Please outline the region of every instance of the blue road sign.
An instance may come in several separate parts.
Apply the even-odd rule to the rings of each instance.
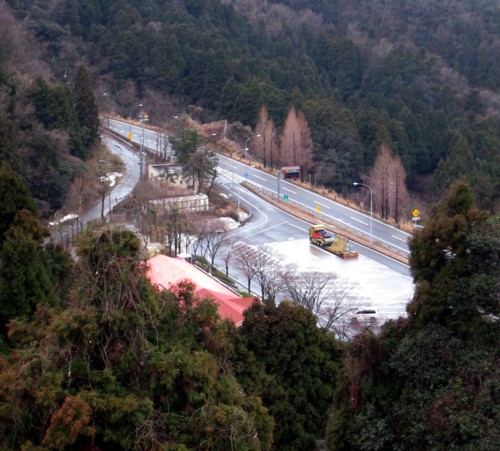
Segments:
[[[289,198],[288,195],[284,194],[286,195],[283,195],[283,200],[284,202],[288,202]]]
[[[245,170],[244,177],[247,178],[249,177],[249,173],[246,171]]]

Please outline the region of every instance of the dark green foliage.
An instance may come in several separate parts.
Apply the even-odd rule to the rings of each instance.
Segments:
[[[30,191],[36,195],[37,202],[45,202],[55,209],[60,209],[69,190],[72,178],[81,166],[72,162],[68,162],[64,157],[64,153],[67,148],[64,143],[60,149],[56,147],[62,143],[56,138],[60,137],[55,133],[55,140],[51,139],[50,133],[44,133],[41,135],[35,134],[30,143],[33,155],[25,159],[29,170],[30,176],[28,180]]]
[[[4,240],[0,252],[0,317],[2,334],[5,334],[5,326],[8,321],[16,317],[30,317],[35,310],[36,304],[52,304],[54,300],[49,272],[45,265],[43,242],[44,238],[48,236],[48,232],[28,210],[20,210],[16,215],[13,222],[4,236]]]
[[[15,216],[20,210],[25,209],[36,215],[36,207],[25,184],[12,170],[7,162],[3,162],[0,172],[0,248],[4,239],[4,235],[13,223]]]
[[[42,78],[37,78],[31,87],[30,98],[35,108],[35,114],[37,119],[48,129],[61,129],[67,132],[69,136],[69,144],[72,155],[83,158],[87,156],[88,151],[84,146],[82,142],[81,132],[76,113],[74,108],[70,91],[66,87],[60,86],[50,87]]]
[[[192,283],[183,282],[161,294],[154,290],[145,278],[147,268],[141,260],[139,239],[130,232],[121,230],[91,231],[82,237],[75,282],[64,302],[65,308],[57,311],[40,304],[32,320],[17,319],[11,322],[9,329],[12,351],[0,357],[0,447],[12,449],[34,446],[60,449],[98,447],[104,449],[215,449],[268,450],[272,440],[272,420],[258,398],[245,394],[231,373],[227,358],[231,345],[227,338],[235,333],[233,325],[219,321],[214,302],[194,299]]]
[[[74,105],[80,128],[83,146],[88,149],[98,141],[99,135],[99,121],[97,104],[93,93],[89,75],[86,68],[83,65],[78,68],[74,81],[72,94]]]
[[[95,0],[85,2],[65,1],[60,8],[42,10],[37,3],[10,2],[19,17],[24,18],[42,42],[45,61],[51,61],[55,75],[61,77],[80,72],[76,67],[84,58],[94,74],[110,86],[110,91],[121,92],[128,99],[115,99],[122,111],[129,110],[134,85],[138,103],[146,96],[163,93],[183,104],[194,104],[203,108],[202,117],[225,119],[255,126],[258,110],[265,105],[279,132],[291,104],[305,112],[313,134],[317,181],[348,195],[352,180],[369,173],[381,145],[385,144],[402,159],[410,187],[421,189],[420,182],[436,170],[433,194],[436,199],[456,178],[466,176],[482,208],[497,212],[500,206],[499,190],[500,163],[494,152],[500,141],[500,125],[494,93],[498,88],[500,54],[497,39],[499,10],[495,0],[467,1],[402,2],[374,0],[346,1],[275,1],[245,9],[236,2],[173,2],[116,0],[105,2]],[[95,138],[96,115],[84,113],[78,106],[81,130],[69,127],[73,155],[86,157]],[[62,107],[60,99],[41,112],[37,101],[37,115],[43,123]],[[339,104],[353,117],[352,121],[327,120]],[[93,97],[88,90],[80,99],[91,104]],[[320,105],[325,114],[309,106]],[[456,133],[463,135],[458,143]]]
[[[24,169],[19,151],[19,144],[14,124],[10,119],[3,114],[0,114],[0,161],[8,163],[13,170],[18,173],[24,172]]]
[[[177,161],[182,164],[186,164],[196,152],[199,147],[204,143],[204,138],[194,130],[189,130],[187,129],[183,131],[182,135],[174,140],[173,144],[173,148],[176,155]]]
[[[468,265],[474,251],[467,246],[467,239],[474,225],[479,226],[485,221],[488,215],[475,209],[472,193],[466,183],[460,182],[453,186],[447,199],[434,209],[432,222],[411,241],[410,246],[412,251],[411,262],[412,270],[417,286],[416,298],[407,308],[413,320],[420,324],[433,320],[446,323],[451,327],[461,330],[472,326],[480,314],[479,305],[471,304],[468,300],[468,291],[467,284],[476,272]],[[495,254],[497,252],[494,248],[490,250]]]
[[[476,449],[487,450],[497,448],[500,439],[498,402],[497,397],[500,380],[498,352],[500,325],[500,275],[498,262],[500,258],[499,217],[491,217],[475,208],[472,192],[466,183],[460,182],[452,186],[447,198],[433,209],[433,219],[411,242],[411,265],[417,288],[414,298],[408,307],[409,318],[385,325],[380,337],[362,334],[349,346],[328,426],[328,443],[331,449]]]
[[[317,328],[315,318],[306,309],[283,301],[279,306],[265,306],[256,303],[245,313],[245,320],[239,331],[241,341],[236,350],[238,360],[236,374],[247,391],[262,397],[263,402],[275,419],[274,449],[293,450],[306,450],[315,448],[315,441],[323,435],[327,411],[333,396],[339,353],[339,348],[333,336],[321,329]]]

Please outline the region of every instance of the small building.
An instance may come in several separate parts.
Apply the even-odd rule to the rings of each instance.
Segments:
[[[281,168],[281,173],[283,174],[283,178],[286,179],[300,179],[300,166],[285,166]]]
[[[218,306],[218,313],[222,319],[230,319],[239,327],[242,323],[244,318],[243,313],[247,308],[251,306],[254,300],[259,298],[244,298],[235,291],[221,283],[199,268],[192,265],[183,258],[173,258],[162,255],[158,255],[148,261],[148,270],[147,274],[152,284],[161,289],[167,289],[179,282],[187,279],[193,282],[196,286],[194,294],[200,299],[213,298]]]
[[[209,200],[207,194],[200,193],[196,194],[182,196],[163,198],[149,201],[150,206],[154,206],[158,213],[162,214],[163,212],[168,211],[175,207],[180,211],[187,213],[200,212],[209,210]]]

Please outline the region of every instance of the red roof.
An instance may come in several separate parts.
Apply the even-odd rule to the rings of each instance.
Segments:
[[[236,292],[228,288],[195,266],[180,258],[173,258],[162,255],[158,255],[148,261],[148,276],[152,283],[161,289],[168,289],[182,280],[188,279],[195,284],[195,295],[200,299],[204,299],[208,297],[213,298],[218,305],[218,313],[222,319],[230,319],[238,326],[243,322],[243,311],[250,307],[255,298],[243,298]]]

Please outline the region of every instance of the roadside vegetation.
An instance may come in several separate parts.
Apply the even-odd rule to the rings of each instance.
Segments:
[[[490,450],[499,448],[500,330],[500,266],[498,74],[497,3],[492,0],[409,2],[350,1],[218,1],[83,2],[65,1],[4,2],[0,5],[0,386],[0,449],[280,450]],[[376,214],[396,222],[403,219],[412,190],[436,199],[425,225],[411,240],[411,269],[416,288],[405,318],[387,322],[376,335],[368,326],[351,340],[338,325],[354,309],[349,288],[333,276],[317,284],[318,274],[298,274],[294,267],[282,267],[266,248],[250,249],[216,227],[204,215],[188,216],[176,208],[157,210],[150,201],[159,194],[176,193],[172,186],[141,181],[125,206],[135,211],[138,227],[146,238],[164,243],[164,252],[175,255],[189,248],[212,273],[216,257],[224,260],[227,281],[235,267],[245,276],[249,293],[252,283],[260,285],[262,301],[251,305],[240,328],[219,318],[214,300],[196,298],[190,280],[160,292],[148,282],[144,242],[131,230],[97,222],[79,235],[72,255],[52,241],[43,220],[65,208],[79,212],[98,197],[103,208],[110,186],[104,177],[120,166],[99,144],[99,108],[131,118],[143,104],[153,124],[163,124],[186,171],[185,185],[216,200],[214,210],[235,216],[234,208],[215,189],[217,157],[209,144],[246,143],[253,135],[249,149],[264,167],[299,164],[308,176],[343,195],[365,199],[366,191],[355,194],[352,182],[360,180],[374,186]],[[182,109],[201,123],[220,118],[221,130],[204,135],[184,125],[190,116],[176,117]],[[168,148],[165,134],[161,146],[165,159]],[[334,305],[324,303],[326,297],[337,299]]]

